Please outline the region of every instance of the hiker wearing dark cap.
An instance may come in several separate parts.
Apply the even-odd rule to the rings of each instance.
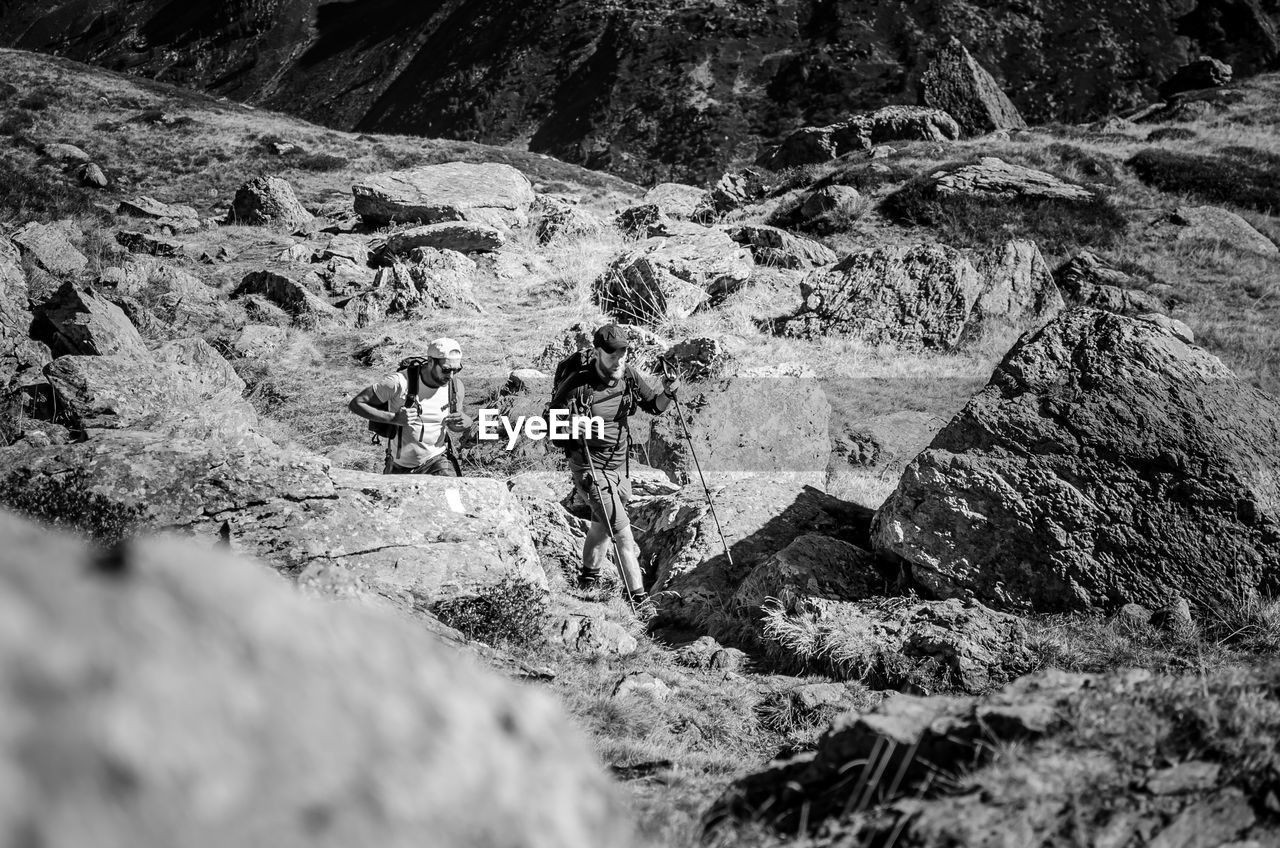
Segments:
[[[465,395],[461,380],[456,375],[462,368],[460,345],[452,339],[440,338],[430,343],[425,356],[411,357],[402,361],[398,370],[362,390],[349,402],[349,410],[370,422],[369,430],[388,439],[384,473],[461,476],[453,441],[471,426],[471,418],[461,411]]]
[[[567,410],[569,414],[599,417],[604,422],[604,432],[565,445],[576,493],[591,506],[591,525],[584,544],[580,587],[589,588],[597,585],[612,542],[625,588],[633,607],[647,600],[639,565],[639,553],[625,507],[631,493],[628,456],[631,439],[626,419],[638,408],[655,415],[667,410],[679,387],[678,379],[665,380],[661,392],[654,389],[650,380],[629,362],[630,337],[616,323],[600,327],[594,334],[591,354],[583,356],[565,376],[558,374],[550,409]]]

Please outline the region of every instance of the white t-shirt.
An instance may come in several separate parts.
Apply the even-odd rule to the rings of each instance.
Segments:
[[[413,468],[439,456],[445,451],[445,431],[443,420],[448,414],[449,391],[447,383],[434,390],[420,384],[419,406],[420,414],[418,423],[412,426],[401,426],[399,437],[390,438],[390,448],[393,462],[400,467]],[[394,414],[402,408],[408,391],[408,379],[402,372],[394,372],[375,384],[374,390],[379,402],[388,404],[388,410]]]

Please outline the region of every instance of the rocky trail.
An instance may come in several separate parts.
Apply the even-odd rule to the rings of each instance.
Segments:
[[[1029,126],[979,62],[956,42],[928,68],[929,106],[884,106],[784,135],[704,184],[640,186],[514,148],[327,130],[301,120],[17,50],[0,57],[0,380],[4,385],[0,456],[0,693],[0,835],[14,844],[388,844],[580,846],[1280,845],[1280,423],[1275,131],[1280,77],[1235,82],[1214,65],[1178,71],[1159,104],[1094,124]],[[681,415],[635,416],[631,514],[657,616],[638,621],[611,576],[597,593],[572,588],[586,528],[560,455],[538,440],[465,441],[462,479],[391,477],[347,400],[443,334],[461,343],[469,402],[513,417],[541,412],[556,364],[608,319],[630,325],[642,369],[673,361],[684,379]]]

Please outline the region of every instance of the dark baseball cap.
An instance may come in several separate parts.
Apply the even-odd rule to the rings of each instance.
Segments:
[[[626,331],[617,324],[608,324],[597,329],[593,338],[593,345],[609,353],[617,353],[629,348],[631,340]]]

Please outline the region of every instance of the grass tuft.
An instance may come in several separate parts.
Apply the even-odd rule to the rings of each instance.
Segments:
[[[1200,200],[1215,203],[1228,203],[1270,214],[1280,210],[1280,171],[1277,167],[1275,153],[1237,146],[1223,150],[1224,155],[1206,155],[1159,149],[1141,150],[1126,162],[1143,182],[1165,192],[1190,195]]]
[[[485,589],[475,596],[454,598],[432,604],[430,611],[446,625],[459,631],[469,639],[477,640],[496,647],[519,648],[533,647],[542,643],[548,616],[548,603],[545,591],[528,581],[514,577],[508,577],[498,584]]]

